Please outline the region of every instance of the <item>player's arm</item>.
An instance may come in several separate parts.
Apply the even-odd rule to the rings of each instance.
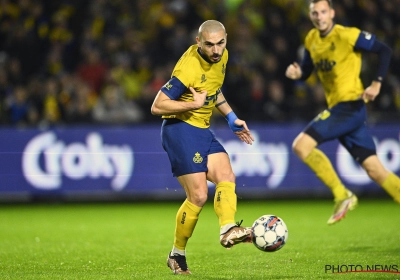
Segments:
[[[288,66],[286,70],[286,77],[287,77],[293,80],[306,80],[311,74],[314,68],[310,53],[307,49],[304,49],[304,53],[303,58],[300,65],[296,62],[293,63]]]
[[[187,87],[182,83],[176,77],[172,77],[170,81],[161,88],[154,100],[151,109],[151,113],[154,115],[166,115],[177,114],[192,110],[195,110],[203,106],[207,95],[207,91],[196,92],[191,86],[189,89],[193,95],[193,101],[181,101],[177,100],[181,95],[187,91]]]
[[[384,76],[385,77],[389,67],[392,51],[386,44],[376,39],[375,36],[366,32],[361,32],[357,40],[355,45],[355,49],[367,51],[377,53],[379,58],[377,72],[375,77],[370,86],[365,89],[361,96],[365,100],[369,100],[373,101],[379,93]]]
[[[254,140],[254,138],[251,133],[247,126],[246,122],[238,118],[230,106],[227,102],[222,92],[219,90],[217,94],[216,107],[220,113],[224,116],[227,121],[229,126],[232,130],[238,137],[240,140],[246,143],[251,145]]]

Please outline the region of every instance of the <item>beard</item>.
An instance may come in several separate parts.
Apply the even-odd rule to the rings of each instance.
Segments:
[[[221,61],[223,54],[225,50],[225,49],[223,50],[221,54],[213,54],[210,56],[206,55],[205,52],[204,53],[200,47],[199,49],[202,56],[207,62],[212,63],[217,63]]]

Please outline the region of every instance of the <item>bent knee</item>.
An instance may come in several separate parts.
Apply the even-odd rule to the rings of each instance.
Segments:
[[[300,133],[295,139],[292,144],[292,150],[300,159],[304,160],[312,151],[317,145],[317,142],[310,136],[304,133]]]
[[[233,182],[235,182],[236,178],[236,176],[232,170],[231,172],[226,175],[226,181]]]
[[[236,179],[236,176],[232,170],[231,171],[226,173],[222,175],[221,176],[219,180],[217,181],[220,182],[230,182],[234,183]]]
[[[210,176],[208,179],[212,181],[213,183],[217,184],[221,182],[230,182],[234,183],[236,180],[236,176],[232,170],[228,170],[230,171],[222,172],[224,173],[218,172],[218,174],[214,174],[214,176]]]
[[[208,196],[209,195],[205,192],[200,192],[202,193],[197,193],[193,194],[189,197],[188,198],[189,201],[194,204],[200,207],[205,206],[203,205],[207,202]]]
[[[362,164],[363,167],[367,173],[368,176],[374,181],[379,184],[380,184],[386,179],[390,172],[385,168],[376,155],[375,155],[366,159]]]
[[[390,172],[383,168],[380,168],[376,169],[370,169],[366,170],[367,173],[370,178],[374,181],[379,184],[379,185],[383,183],[389,174],[389,173]]]
[[[306,149],[306,147],[305,146],[300,143],[302,142],[298,142],[294,141],[292,145],[292,150],[301,160],[305,160],[307,157],[311,152],[311,150]]]
[[[381,184],[382,184],[389,174],[389,172],[385,171],[371,170],[367,170],[367,173],[370,178],[374,181],[380,185]]]
[[[298,143],[299,142],[293,142],[292,145],[292,150],[297,156],[301,158],[302,152],[303,151],[301,147]]]

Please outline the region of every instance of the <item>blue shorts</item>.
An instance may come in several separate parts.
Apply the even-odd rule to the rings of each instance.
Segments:
[[[376,148],[373,139],[368,130],[366,123],[367,117],[365,104],[363,100],[353,101],[339,103],[330,109],[326,110],[320,114],[312,121],[307,126],[304,131],[313,138],[320,144],[334,139],[338,139],[342,145],[346,148],[355,160],[360,163],[370,156],[376,154]]]
[[[209,128],[201,128],[195,127],[177,119],[165,119],[162,124],[161,133],[162,146],[168,155],[171,165],[173,176],[177,177],[183,175],[193,173],[204,172],[208,172],[207,163],[209,154],[222,152],[226,152],[222,145],[218,141]]]

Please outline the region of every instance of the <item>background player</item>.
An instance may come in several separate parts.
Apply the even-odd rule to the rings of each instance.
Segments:
[[[207,201],[208,189],[207,180],[216,184],[214,203],[214,209],[220,223],[220,242],[222,246],[229,248],[238,243],[250,241],[250,228],[242,227],[239,223],[235,224],[235,216],[237,200],[235,192],[235,177],[227,153],[209,129],[212,111],[216,107],[227,120],[229,125],[236,135],[244,142],[251,145],[254,140],[245,122],[237,118],[225,99],[221,89],[224,80],[228,58],[228,51],[226,50],[227,36],[224,26],[220,22],[213,20],[203,22],[196,38],[197,44],[192,46],[185,52],[176,65],[169,81],[159,91],[152,105],[151,112],[155,115],[162,115],[163,121],[161,132],[162,144],[170,160],[173,174],[182,186],[186,193],[186,199],[176,214],[176,221],[174,245],[167,259],[167,265],[176,274],[191,274],[186,262],[186,245],[193,232],[202,208]]]
[[[374,142],[366,127],[366,109],[365,102],[373,101],[379,93],[382,81],[387,71],[390,62],[391,52],[390,48],[378,40],[374,35],[367,32],[363,32],[356,28],[345,27],[334,23],[333,19],[335,14],[331,0],[310,0],[309,15],[314,27],[306,36],[304,56],[300,66],[295,62],[286,69],[286,77],[295,80],[306,80],[315,68],[324,89],[327,102],[329,108],[316,117],[295,139],[293,145],[293,150],[331,190],[334,196],[335,204],[333,213],[327,224],[334,224],[343,218],[348,210],[354,209],[357,204],[357,197],[344,186],[325,154],[316,147],[320,144],[329,140],[338,139],[356,161],[360,163],[370,178],[378,184],[400,204],[400,179],[394,174],[385,169],[377,156]],[[379,66],[377,70],[376,77],[368,87],[364,90],[360,77],[362,59],[360,51],[367,51],[377,53],[379,57]]]

